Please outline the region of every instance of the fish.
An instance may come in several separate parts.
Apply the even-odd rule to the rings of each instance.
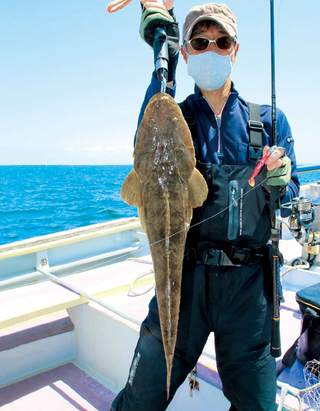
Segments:
[[[159,312],[160,325],[167,371],[167,398],[169,398],[172,367],[177,337],[180,306],[182,271],[185,248],[186,238],[192,217],[193,209],[202,205],[207,197],[208,189],[205,179],[196,167],[195,149],[190,131],[179,106],[169,94],[161,92],[153,96],[146,107],[144,114],[136,135],[136,142],[133,155],[134,159],[133,169],[126,178],[121,188],[122,199],[129,205],[138,207],[138,213],[142,228],[147,235],[154,269],[156,293]]]

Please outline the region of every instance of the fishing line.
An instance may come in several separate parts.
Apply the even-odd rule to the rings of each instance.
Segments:
[[[197,223],[190,225],[189,230],[212,219],[213,219],[222,213],[228,210],[233,205],[231,204],[219,211],[214,215],[207,218]],[[153,243],[139,249],[139,252],[150,249],[152,247],[173,237],[186,231],[185,229],[172,234],[167,238],[161,239]],[[250,189],[236,200],[233,200],[238,203],[240,201],[248,194],[252,191],[256,189],[266,182],[268,178],[273,176],[273,175],[277,170],[277,168],[271,172],[270,176],[266,178],[254,187]],[[119,261],[124,257],[118,256],[107,260],[107,265],[117,261]],[[105,261],[100,263],[92,266],[91,265],[90,269],[98,268],[106,265]],[[88,270],[86,269],[82,269],[71,273],[74,274],[81,273]],[[138,250],[129,252],[125,254],[129,256],[135,254]],[[139,260],[136,262],[140,262]]]
[[[233,204],[230,204],[230,205],[221,210],[214,215],[207,218],[199,222],[192,225],[190,225],[189,230],[214,218],[231,208]],[[254,187],[250,189],[236,200],[232,201],[237,203],[241,200],[248,194],[260,186],[265,182],[266,182],[268,178],[273,176],[275,173],[277,169],[276,168],[270,176],[266,178]],[[182,230],[170,235],[169,238],[171,238],[185,231],[186,230]],[[150,247],[159,243],[166,240],[162,239],[150,245]]]

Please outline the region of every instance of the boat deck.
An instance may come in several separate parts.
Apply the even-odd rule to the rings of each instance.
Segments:
[[[0,407],[5,411],[19,411],[23,409],[37,411],[43,410],[43,403],[48,411],[61,410],[65,411],[72,410],[89,411],[93,410],[104,411],[109,410],[115,394],[71,362],[48,371],[43,372],[0,389]],[[282,347],[283,353],[288,348],[299,334],[300,318],[294,292],[285,292],[285,302],[281,306]],[[140,321],[144,319],[148,309],[148,304],[154,293],[150,291],[149,293],[135,297],[128,296],[128,292],[106,298],[107,302],[115,308],[119,307],[122,311],[126,312]],[[221,383],[212,359],[206,355],[202,355],[199,361],[197,379],[203,380],[214,386],[219,387]],[[214,357],[213,333],[206,344],[205,350]]]
[[[11,385],[0,389],[0,406],[3,411],[19,411],[23,410],[42,411],[72,411],[76,410],[81,411],[105,411],[109,410],[115,395],[103,385],[98,382],[71,362],[48,371],[44,372]]]
[[[59,410],[108,410],[113,399],[120,387],[114,389],[85,368],[81,362],[71,360],[64,364],[43,372],[35,373],[22,380],[0,388],[0,406],[6,411],[17,411],[22,409],[43,410],[43,403],[48,411]],[[138,331],[139,323],[147,316],[149,302],[154,295],[154,289],[142,295],[134,296],[129,292],[130,284],[138,277],[152,269],[150,254],[142,257],[129,259],[122,262],[82,269],[78,266],[78,272],[61,277],[62,280],[98,298],[104,304],[134,320],[132,327]],[[44,316],[85,305],[90,304],[88,298],[84,297],[64,286],[49,281],[39,283],[0,292],[0,304],[2,308],[0,315],[0,337],[5,339],[6,344],[11,344],[10,337],[16,339],[15,331],[23,329],[26,336],[28,327],[34,327],[37,321]],[[281,333],[282,353],[284,354],[298,336],[300,331],[300,320],[299,307],[295,299],[295,290],[289,290],[284,293],[285,300],[281,305]],[[211,332],[203,353],[199,360],[197,371],[197,377],[204,389],[202,381],[220,389],[221,384],[215,363],[214,336]],[[135,286],[139,292],[150,283],[150,276],[139,281]],[[296,255],[296,251],[292,249],[292,256]]]
[[[0,389],[0,406],[7,411],[14,411],[23,409],[42,410],[45,402],[47,410],[108,410],[115,394],[71,362],[53,369],[25,379]],[[66,276],[69,282],[100,296],[105,303],[140,322],[144,319],[148,311],[148,304],[154,293],[154,289],[140,296],[132,296],[128,289],[128,284],[138,276],[150,270],[150,255],[145,257],[108,266],[94,268],[84,272]],[[2,292],[0,300],[7,303],[7,309],[13,309],[10,296],[15,295],[14,301],[17,301],[17,294],[29,296],[22,300],[17,313],[8,317],[14,324],[22,311],[29,312],[30,317],[49,312],[52,302],[50,298],[65,297],[69,303],[64,299],[64,304],[74,305],[86,302],[83,298],[67,289],[50,282],[46,282],[35,285]],[[299,334],[300,328],[300,322],[299,307],[295,300],[295,291],[285,291],[285,302],[281,304],[281,325],[282,349],[283,353],[288,349]],[[198,373],[198,378],[210,384],[220,388],[221,384],[215,365],[214,338],[212,333],[205,347],[204,353],[199,360]],[[119,269],[127,273],[121,287],[116,282],[116,275]],[[53,304],[57,309],[57,300]],[[33,308],[38,307],[37,310],[30,308],[30,303]],[[52,288],[56,291],[52,295]],[[5,318],[1,319],[5,322]]]

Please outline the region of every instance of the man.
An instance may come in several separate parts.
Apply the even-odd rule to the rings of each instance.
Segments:
[[[269,106],[261,106],[258,110],[263,126],[257,131],[260,118],[250,118],[248,103],[240,97],[231,80],[231,71],[239,49],[237,28],[234,15],[227,6],[210,3],[190,9],[183,27],[183,44],[180,51],[195,82],[195,93],[189,96],[180,106],[190,124],[197,156],[197,165],[207,182],[209,190],[208,198],[202,207],[194,210],[194,217],[188,234],[183,273],[178,335],[171,379],[170,398],[166,397],[166,368],[161,337],[156,297],[150,302],[149,313],[142,326],[132,365],[128,382],[113,403],[112,411],[151,410],[165,410],[175,392],[196,364],[211,330],[215,333],[217,364],[225,395],[231,403],[230,410],[249,411],[274,411],[276,386],[275,362],[270,353],[271,323],[273,310],[272,295],[272,280],[267,243],[270,237],[270,188],[275,186],[284,202],[298,195],[299,187],[290,127],[282,111],[277,111],[278,147],[267,160],[266,174],[260,178],[263,183],[252,190],[248,183],[261,152],[265,155],[272,144],[271,110]],[[178,55],[178,33],[172,10],[174,0],[168,0],[164,6],[162,0],[142,0],[144,6],[140,31],[143,39],[152,45],[154,28],[159,23],[166,25],[170,52],[168,93],[175,94],[175,71]],[[154,74],[141,110],[140,120],[150,98],[161,89]]]

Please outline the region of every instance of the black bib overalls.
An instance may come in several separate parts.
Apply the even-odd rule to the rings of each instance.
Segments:
[[[272,278],[270,270],[267,242],[270,236],[270,213],[258,180],[254,190],[247,184],[255,164],[244,166],[222,166],[198,163],[198,167],[209,185],[209,196],[202,207],[194,210],[194,216],[188,235],[183,273],[178,335],[172,373],[169,401],[195,365],[211,332],[215,332],[215,345],[218,369],[223,386],[223,393],[238,411],[274,411],[276,387],[275,362],[270,353],[270,344],[272,311]],[[164,411],[168,405],[166,394],[166,367],[161,337],[156,297],[150,302],[148,315],[141,327],[140,335],[127,384],[113,403],[112,411]],[[221,411],[213,402],[211,410]]]

